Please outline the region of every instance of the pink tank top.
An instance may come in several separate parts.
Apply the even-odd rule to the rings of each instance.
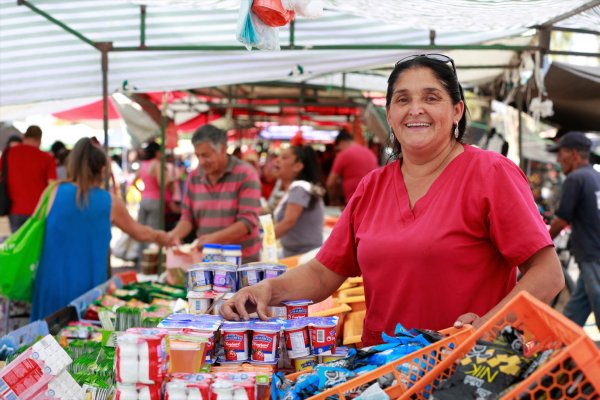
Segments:
[[[140,177],[144,185],[144,189],[142,193],[142,198],[147,199],[153,199],[160,200],[160,188],[159,183],[155,176],[151,176],[149,173],[149,168],[153,160],[149,161],[143,161],[140,170]]]

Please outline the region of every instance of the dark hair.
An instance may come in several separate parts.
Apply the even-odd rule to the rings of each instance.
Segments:
[[[155,158],[157,153],[160,151],[161,147],[157,142],[151,141],[144,148],[144,159],[147,160],[151,160]]]
[[[390,107],[395,85],[400,75],[408,69],[415,68],[426,68],[430,69],[446,90],[451,99],[453,106],[462,100],[464,103],[464,111],[462,116],[458,123],[459,136],[455,139],[460,142],[465,134],[467,122],[467,114],[468,112],[463,90],[452,67],[446,63],[442,61],[424,56],[419,56],[407,61],[397,64],[389,76],[386,97],[386,109]],[[392,157],[400,155],[401,147],[397,139],[392,133],[391,137],[393,150]],[[450,131],[449,135],[454,135]]]
[[[336,146],[341,143],[339,142],[348,141],[352,141],[355,139],[354,138],[346,129],[342,129],[336,137],[334,141],[334,145]]]
[[[51,145],[50,150],[55,158],[59,158],[58,157],[61,152],[62,151],[66,149],[66,148],[65,144],[61,141],[57,140]]]
[[[298,161],[303,164],[303,168],[296,180],[304,180],[314,184],[321,184],[321,174],[317,159],[316,153],[312,147],[308,145],[303,145],[301,146],[292,146],[291,148]]]
[[[103,168],[107,165],[107,157],[102,148],[95,144],[91,138],[81,138],[75,145],[68,158],[67,174],[68,180],[74,183],[77,187],[77,193],[76,197],[77,205],[81,207],[82,203],[87,204],[87,196],[88,192],[102,177]]]
[[[22,139],[21,135],[13,135],[9,137],[7,141],[6,140],[5,149],[6,149],[10,147],[11,143],[22,143],[23,140]]]
[[[219,145],[227,145],[227,136],[226,132],[212,125],[208,124],[202,126],[195,131],[192,137],[191,141],[194,146],[197,144],[204,142],[209,142],[215,150],[219,151]]]
[[[41,140],[42,135],[42,131],[40,127],[36,125],[32,125],[27,128],[27,129],[24,135],[25,138],[30,138],[34,139]]]

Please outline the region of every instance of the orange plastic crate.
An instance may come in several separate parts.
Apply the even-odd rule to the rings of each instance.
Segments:
[[[413,399],[428,399],[433,391],[454,372],[457,361],[461,360],[473,347],[478,339],[493,340],[501,328],[509,324],[524,331],[525,342],[534,340],[540,343],[546,348],[554,348],[564,346],[555,356],[536,370],[531,376],[516,385],[501,398],[504,399],[596,399],[600,391],[600,352],[592,341],[581,328],[556,311],[525,292],[521,292],[458,347],[455,351],[432,370],[422,379],[405,393],[397,391],[391,393],[390,398]]]
[[[363,374],[335,387],[311,397],[310,400],[318,400],[325,399],[334,395],[340,399],[344,399],[346,393],[352,393],[362,386],[377,380],[378,378],[388,374],[394,374],[396,383],[385,390],[391,398],[399,397],[396,395],[392,396],[391,393],[403,393],[430,370],[452,353],[453,349],[457,348],[461,343],[473,334],[473,329],[469,327],[465,327],[460,329],[449,328],[441,332],[448,334],[449,336],[439,341],[367,373]],[[286,376],[288,379],[295,380],[298,376],[311,371],[308,370]],[[402,366],[410,372],[408,375],[401,373],[399,369]]]

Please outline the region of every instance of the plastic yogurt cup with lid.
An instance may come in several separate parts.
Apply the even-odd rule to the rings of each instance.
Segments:
[[[210,290],[212,289],[213,279],[213,271],[210,263],[200,263],[196,264],[189,269],[186,274],[186,283],[188,292],[193,291],[198,291],[200,292]]]
[[[287,266],[282,264],[272,263],[261,263],[261,267],[263,271],[263,279],[268,279],[277,277],[281,275],[287,271]]]
[[[310,318],[309,327],[310,340],[313,353],[319,355],[324,353],[331,354],[330,352],[335,352],[336,346],[336,339],[337,317],[316,317],[314,318]]]
[[[248,323],[224,322],[221,327],[221,335],[223,339],[223,344],[225,355],[225,360],[228,361],[240,361],[239,362],[248,360],[249,352],[249,334],[250,324]]]
[[[212,292],[203,292],[189,291],[187,294],[189,309],[190,314],[196,314],[203,315],[210,306],[215,296]]]
[[[222,245],[208,243],[203,246],[202,253],[202,262],[222,262]]]
[[[286,306],[286,317],[288,320],[308,317],[308,306],[313,303],[311,300],[297,300],[293,301],[286,301],[282,303]]]
[[[332,351],[330,355],[325,354],[320,356],[319,357],[319,363],[326,363],[340,360],[348,356],[349,349],[346,347],[336,347],[335,351]]]
[[[308,326],[308,320],[304,319],[299,320],[288,320],[284,325],[284,335],[286,347],[289,358],[305,357],[311,354]]]
[[[214,273],[213,278],[213,290],[217,292],[237,292],[237,266],[233,264],[227,263],[213,263],[212,265]]]
[[[263,270],[258,266],[252,264],[256,263],[250,263],[248,264],[243,264],[238,270],[238,280],[240,289],[244,287],[250,286],[258,283],[262,280]]]
[[[317,365],[317,356],[312,355],[308,355],[308,356],[297,358],[293,360],[293,361],[296,373],[297,372],[305,370],[312,368]]]
[[[251,350],[251,360],[258,362],[276,362],[278,353],[279,341],[281,325],[273,322],[254,322],[251,326],[252,331]]]
[[[228,263],[233,264],[237,267],[241,266],[242,253],[242,249],[241,245],[237,244],[230,245],[222,245],[222,261]]]

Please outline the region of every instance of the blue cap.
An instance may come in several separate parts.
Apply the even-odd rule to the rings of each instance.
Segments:
[[[211,243],[203,245],[203,248],[220,249],[223,247],[222,245],[218,244],[209,244]]]
[[[554,152],[558,152],[560,148],[564,148],[573,149],[579,150],[590,151],[592,143],[590,139],[586,137],[584,133],[576,131],[572,131],[562,136],[558,142],[548,146],[547,151],[554,153]]]
[[[242,246],[237,244],[234,244],[230,245],[223,245],[222,248],[224,250],[241,250],[241,248]]]

